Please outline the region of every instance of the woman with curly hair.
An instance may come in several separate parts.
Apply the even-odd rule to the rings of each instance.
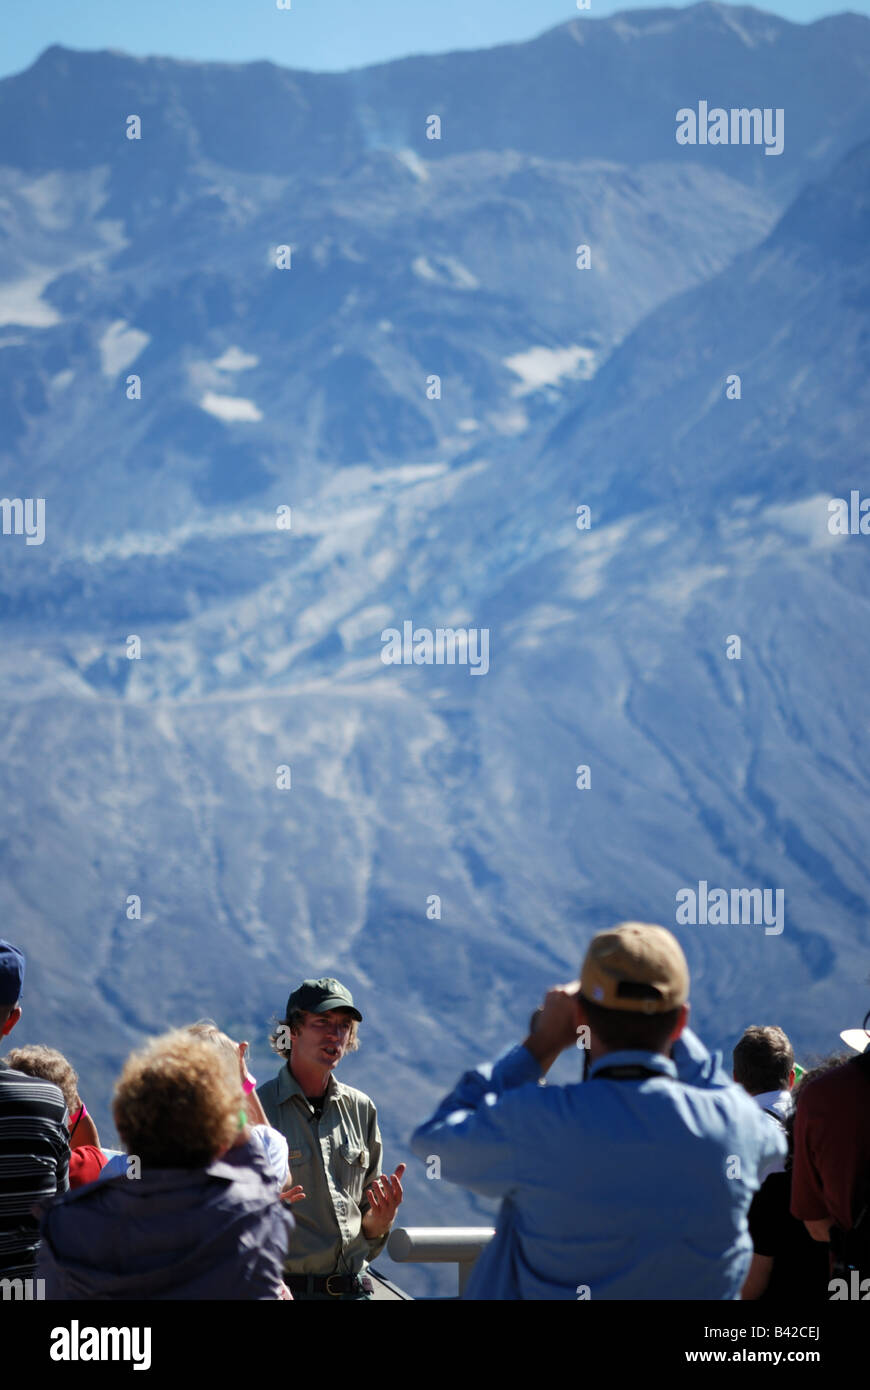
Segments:
[[[45,1279],[48,1299],[273,1299],[286,1296],[281,1277],[293,1218],[278,1199],[274,1178],[245,1135],[247,1123],[237,1067],[209,1042],[179,1029],[154,1040],[128,1058],[116,1088],[113,1107],[115,1123],[128,1155],[125,1174],[56,1198],[43,1216],[39,1276]]]

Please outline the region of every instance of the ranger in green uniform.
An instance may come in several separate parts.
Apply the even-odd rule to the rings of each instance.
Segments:
[[[276,1076],[257,1091],[269,1123],[286,1136],[293,1183],[302,1185],[306,1199],[294,1204],[295,1229],[285,1269],[285,1280],[295,1299],[369,1299],[373,1287],[365,1272],[367,1265],[384,1247],[402,1197],[401,1179],[406,1166],[401,1163],[390,1177],[381,1175],[382,1144],[375,1105],[366,1094],[336,1081],[333,1072],[347,1051],[357,1048],[357,1024],[363,1020],[348,990],[335,979],[305,980],[288,998],[286,1015],[271,1038],[273,1049],[288,1060]]]

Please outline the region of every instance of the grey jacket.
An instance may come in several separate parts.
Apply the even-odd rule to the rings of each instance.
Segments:
[[[42,1217],[38,1277],[45,1278],[45,1299],[152,1300],[276,1300],[294,1218],[276,1197],[275,1183],[260,1155],[248,1144],[234,1148],[204,1169],[145,1169],[139,1179],[123,1176],[82,1187],[56,1199]]]

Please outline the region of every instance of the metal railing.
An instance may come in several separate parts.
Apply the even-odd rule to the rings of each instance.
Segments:
[[[399,1228],[392,1231],[387,1244],[387,1252],[393,1260],[399,1263],[456,1263],[458,1267],[458,1292],[461,1297],[476,1260],[494,1235],[494,1228]]]

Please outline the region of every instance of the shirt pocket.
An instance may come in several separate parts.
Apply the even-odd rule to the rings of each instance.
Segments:
[[[311,1155],[310,1151],[296,1148],[288,1144],[288,1166],[292,1175],[297,1171],[310,1171],[310,1166]],[[294,1184],[296,1180],[294,1176]]]
[[[370,1163],[370,1154],[368,1149],[354,1138],[343,1142],[337,1149],[343,1183],[351,1197],[358,1203],[362,1196]]]

